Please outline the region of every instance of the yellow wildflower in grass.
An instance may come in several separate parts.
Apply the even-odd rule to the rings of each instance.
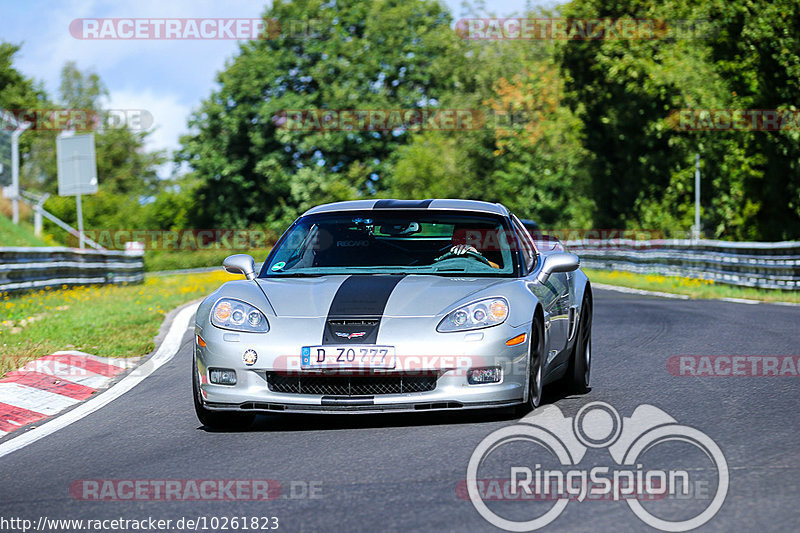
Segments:
[[[659,275],[655,274],[651,274],[646,276],[645,275],[645,280],[652,283],[663,283],[667,280],[666,276]]]
[[[800,291],[764,289],[729,285],[709,279],[684,277],[680,276],[665,276],[653,273],[642,274],[620,271],[613,271],[597,270],[588,268],[584,269],[592,282],[609,284],[647,290],[662,291],[688,295],[692,298],[739,298],[764,301],[800,303]]]
[[[3,310],[4,326],[26,320],[24,332],[2,328],[4,348],[0,354],[0,374],[23,365],[27,361],[73,345],[91,352],[111,356],[137,356],[146,354],[153,349],[153,340],[167,311],[185,303],[206,296],[220,285],[237,277],[220,270],[215,272],[166,276],[148,276],[143,284],[129,285],[79,286],[55,288],[49,291],[36,291],[23,294],[4,295],[0,305]],[[103,323],[107,327],[87,328],[87,324]],[[108,328],[113,328],[114,336],[108,336]]]

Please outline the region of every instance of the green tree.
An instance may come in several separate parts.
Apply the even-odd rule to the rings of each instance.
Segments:
[[[680,20],[711,21],[711,32],[691,38],[674,37],[632,40],[568,41],[561,48],[561,63],[567,79],[567,100],[585,124],[585,146],[592,154],[592,190],[598,206],[596,224],[608,227],[650,227],[681,236],[689,232],[692,216],[694,155],[700,152],[703,163],[703,223],[706,237],[765,240],[796,238],[800,235],[798,131],[767,132],[723,131],[679,132],[668,116],[679,109],[791,109],[797,104],[800,57],[800,7],[796,2],[757,0],[730,4],[709,0],[686,4],[676,2],[575,0],[564,7],[564,16],[585,18],[620,17]]]
[[[17,110],[35,107],[48,100],[41,84],[35,83],[32,79],[25,76],[13,66],[14,55],[21,49],[18,45],[0,41],[0,109],[9,110]]]
[[[587,151],[582,147],[582,125],[573,112],[562,104],[563,80],[554,61],[555,51],[552,43],[537,41],[474,41],[462,40],[458,53],[470,59],[467,63],[458,64],[457,85],[442,101],[444,107],[476,110],[486,118],[482,127],[474,131],[430,132],[415,137],[413,142],[398,150],[390,194],[402,197],[460,197],[503,203],[520,216],[537,220],[546,227],[587,227],[591,225],[593,206],[588,197]],[[538,11],[528,14],[532,17],[548,16],[549,12]],[[485,16],[482,12],[472,16]]]
[[[5,42],[0,42],[0,110],[8,111],[12,114],[19,111],[38,108],[47,106],[47,97],[42,85],[25,76],[14,67],[14,56],[20,50],[19,46]],[[20,156],[24,162],[32,150],[35,138],[39,136],[38,132],[28,132],[20,138]],[[10,166],[10,160],[3,163]],[[22,172],[22,177],[26,176]]]
[[[159,193],[165,185],[158,179],[157,168],[167,160],[163,152],[148,152],[145,147],[149,131],[133,131],[127,126],[107,126],[105,100],[109,94],[99,75],[90,71],[82,71],[72,62],[68,62],[61,71],[60,98],[62,108],[73,110],[90,110],[96,112],[101,119],[100,128],[94,131],[98,180],[98,193],[83,197],[85,228],[122,229],[153,227],[157,207],[164,206],[164,201],[156,205],[148,205]],[[30,176],[38,178],[37,189],[53,194],[57,193],[57,177],[55,136],[57,132],[42,132],[50,135],[43,135],[35,141],[30,164],[27,169]],[[53,195],[44,206],[60,218],[74,225],[77,217],[74,198],[70,197],[60,197]]]
[[[98,112],[102,110],[102,99],[110,97],[107,88],[96,72],[81,72],[74,61],[68,61],[62,68],[59,88],[62,104],[72,109],[79,109],[92,110]]]
[[[407,131],[301,131],[278,128],[274,119],[284,110],[335,109],[403,109],[436,106],[444,92],[452,87],[455,56],[451,52],[459,40],[449,28],[450,17],[443,5],[431,0],[324,1],[320,0],[275,1],[264,16],[282,22],[282,31],[270,38],[244,43],[238,54],[218,76],[220,87],[205,101],[189,123],[197,132],[183,139],[182,161],[187,161],[202,184],[197,190],[197,209],[193,222],[198,225],[240,226],[292,218],[315,189],[322,186],[339,198],[343,193],[367,196],[387,189],[393,152],[413,136]],[[315,175],[322,185],[314,183],[309,177]]]

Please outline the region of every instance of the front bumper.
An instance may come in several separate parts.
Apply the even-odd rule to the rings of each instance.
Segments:
[[[207,409],[225,411],[329,413],[401,412],[506,407],[521,403],[526,392],[528,340],[515,346],[507,346],[506,341],[530,330],[530,323],[514,327],[506,324],[469,332],[409,335],[409,331],[423,332],[430,329],[430,320],[410,318],[396,319],[384,318],[378,345],[394,345],[400,363],[395,370],[374,371],[369,376],[394,377],[401,375],[434,375],[436,379],[433,390],[380,394],[308,394],[270,390],[272,374],[341,378],[349,374],[345,370],[329,373],[299,370],[300,350],[303,345],[317,345],[320,341],[308,340],[308,331],[320,330],[323,323],[310,325],[308,319],[285,319],[267,334],[234,333],[208,325],[196,325],[195,356],[203,404]],[[473,385],[468,383],[467,372],[470,368],[502,367],[501,382]],[[222,385],[209,383],[208,368],[235,369],[237,380],[236,385]],[[253,366],[244,365],[243,354],[249,350],[256,351],[257,359]],[[287,342],[286,339],[305,339],[299,342]],[[205,346],[198,344],[198,335],[203,339]]]

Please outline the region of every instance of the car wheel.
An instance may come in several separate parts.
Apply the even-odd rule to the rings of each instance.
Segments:
[[[542,317],[538,314],[534,318],[530,335],[529,371],[528,378],[528,394],[526,399],[519,407],[518,414],[522,415],[538,407],[541,403],[543,387],[544,363],[544,331]]]
[[[207,409],[203,406],[200,390],[196,362],[193,362],[192,369],[192,378],[194,406],[197,418],[206,428],[217,430],[226,430],[243,429],[251,425],[255,417],[253,413],[226,412],[222,411],[214,411]]]
[[[591,299],[587,294],[583,300],[575,343],[572,351],[570,363],[570,368],[566,376],[569,382],[570,388],[578,393],[584,393],[589,392],[592,357],[591,331],[592,327],[592,312]]]

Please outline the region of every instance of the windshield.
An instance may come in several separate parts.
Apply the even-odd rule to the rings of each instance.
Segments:
[[[467,213],[426,211],[392,212],[376,210],[312,215],[301,218],[282,238],[270,255],[261,274],[262,277],[305,276],[332,274],[431,274],[447,276],[516,276],[515,239],[503,218],[489,215],[475,215]]]

